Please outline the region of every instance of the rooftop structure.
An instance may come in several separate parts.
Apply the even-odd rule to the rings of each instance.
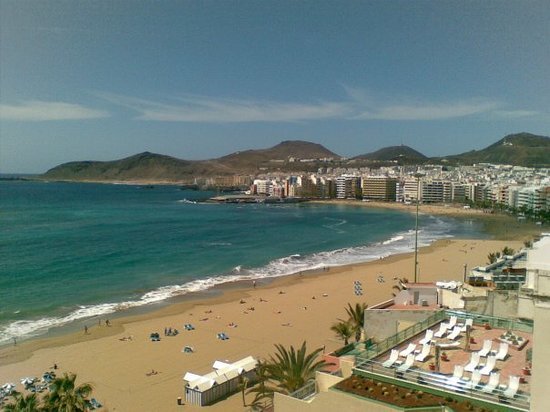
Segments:
[[[314,385],[309,387],[309,394],[303,391],[294,396],[300,399],[298,409],[286,408],[292,402],[287,399],[279,402],[281,396],[276,397],[275,406],[285,405],[281,410],[294,410],[315,411],[328,410],[320,404],[327,404],[327,398],[336,397],[341,408],[368,408],[365,404],[378,405],[384,402],[384,410],[406,410],[407,405],[411,406],[409,396],[435,403],[430,406],[437,407],[462,403],[470,405],[473,410],[511,410],[530,411],[530,382],[529,369],[525,369],[532,346],[532,322],[490,317],[453,311],[438,311],[419,322],[376,344],[356,344],[346,352],[340,354],[342,360],[350,355],[355,355],[355,360],[351,373],[344,378],[329,377],[318,374],[317,391]],[[380,386],[385,388],[380,398],[375,396],[380,390]],[[369,385],[376,385],[378,389],[364,389]],[[481,359],[472,366],[472,357]],[[349,391],[354,393],[353,398],[348,396]]]

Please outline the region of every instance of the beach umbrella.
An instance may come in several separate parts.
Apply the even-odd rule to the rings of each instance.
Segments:
[[[54,372],[45,372],[43,375],[42,379],[46,382],[48,382],[48,383],[55,379],[55,375],[56,376]]]
[[[25,385],[25,386],[33,384],[35,380],[35,378],[31,377],[25,377],[20,380],[21,384]]]

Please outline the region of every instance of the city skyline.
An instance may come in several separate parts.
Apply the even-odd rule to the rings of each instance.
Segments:
[[[147,150],[189,160],[215,158],[240,150],[269,148],[284,140],[304,140],[317,143],[342,156],[356,155],[403,143],[429,156],[441,156],[481,149],[512,133],[525,132],[547,135],[550,124],[550,83],[546,71],[550,64],[549,8],[542,1],[525,4],[516,1],[469,3],[423,1],[355,2],[253,2],[174,2],[130,1],[77,3],[61,1],[0,2],[0,49],[2,60],[0,75],[0,172],[40,173],[63,162],[78,160],[114,160]]]

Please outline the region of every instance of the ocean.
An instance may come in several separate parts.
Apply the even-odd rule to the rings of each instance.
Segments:
[[[210,290],[215,286],[228,281],[272,278],[299,272],[372,260],[414,249],[414,215],[400,211],[329,204],[306,203],[273,205],[259,204],[210,204],[201,202],[216,193],[182,190],[176,186],[158,186],[150,187],[130,185],[0,181],[0,345],[53,332],[67,326],[119,314],[130,308],[155,308],[172,298],[195,292]],[[419,246],[447,237],[483,238],[481,227],[476,221],[420,215]]]

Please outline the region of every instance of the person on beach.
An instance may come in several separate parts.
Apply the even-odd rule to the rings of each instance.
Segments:
[[[84,334],[88,334],[88,329],[87,325],[84,325]]]
[[[255,290],[256,286],[256,280],[253,280],[253,287]]]
[[[106,326],[110,327],[111,325],[109,319],[106,319],[105,322]]]

